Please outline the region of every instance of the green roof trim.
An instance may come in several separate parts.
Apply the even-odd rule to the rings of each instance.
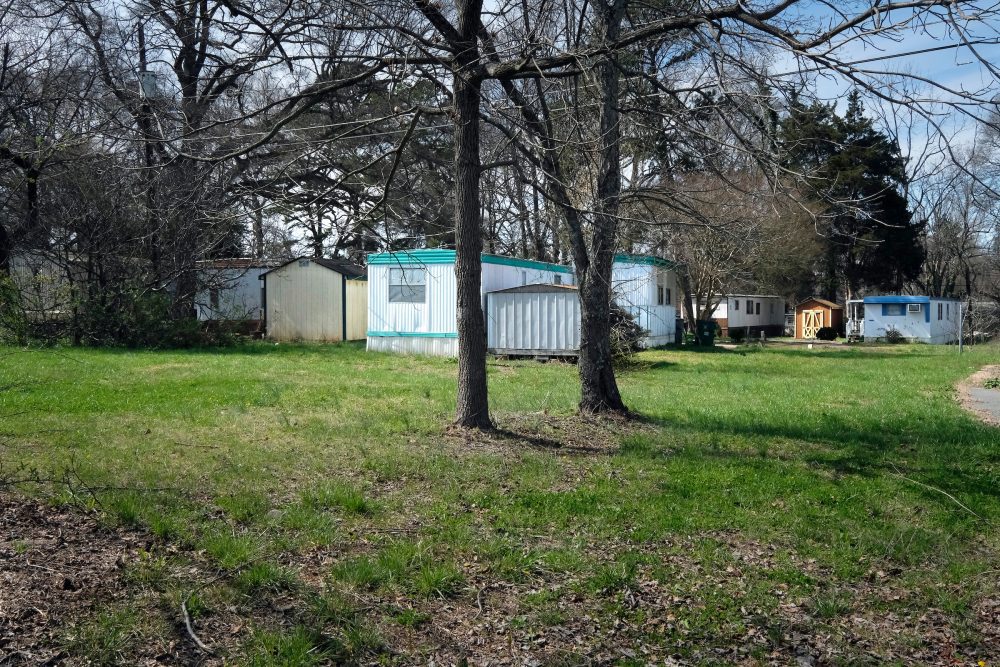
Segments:
[[[387,265],[402,266],[414,264],[418,265],[439,264],[451,264],[455,262],[456,254],[455,250],[441,249],[420,249],[381,253],[368,254],[368,265]],[[572,267],[554,263],[487,254],[483,253],[480,258],[483,263],[534,269],[569,274],[573,273]]]
[[[367,337],[409,337],[432,338],[457,338],[459,334],[452,332],[407,332],[385,331],[367,331]]]
[[[679,266],[679,262],[652,255],[626,254],[616,254],[614,258],[615,262],[649,265],[671,268]]]

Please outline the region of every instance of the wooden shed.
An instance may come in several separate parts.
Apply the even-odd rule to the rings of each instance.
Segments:
[[[365,268],[345,260],[301,257],[266,272],[259,276],[264,283],[263,296],[267,337],[278,340],[338,341],[364,339],[367,328],[367,284]]]
[[[843,332],[843,307],[830,301],[816,297],[811,297],[795,305],[795,339],[815,339],[817,331],[823,327],[833,327],[841,336]]]

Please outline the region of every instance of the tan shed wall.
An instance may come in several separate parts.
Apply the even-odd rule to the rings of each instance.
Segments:
[[[300,266],[298,262],[293,262],[266,275],[266,312],[268,337],[281,340],[339,341],[343,338],[342,307],[342,275],[311,262],[306,266]]]
[[[367,332],[368,300],[368,285],[366,280],[347,280],[346,284],[347,306],[347,340],[362,340],[366,338]]]

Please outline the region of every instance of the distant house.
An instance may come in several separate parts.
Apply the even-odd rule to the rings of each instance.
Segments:
[[[833,302],[817,297],[811,297],[795,305],[795,338],[802,339],[815,339],[820,328],[828,327],[833,329],[840,335],[844,333],[843,326],[843,307]]]
[[[871,296],[863,298],[863,337],[866,342],[884,340],[895,335],[908,341],[935,344],[944,344],[957,342],[959,338],[961,311],[961,303],[958,299],[921,296]]]
[[[259,276],[264,285],[263,298],[267,338],[279,340],[297,340],[329,342],[364,339],[367,325],[367,298],[368,292],[365,268],[345,260],[301,257],[264,272]]]
[[[263,285],[260,279],[261,275],[277,265],[277,263],[243,258],[230,258],[197,262],[198,291],[194,300],[198,319],[202,321],[238,321],[259,322],[264,320],[263,303]]]
[[[21,307],[29,321],[58,320],[70,317],[75,299],[74,283],[85,278],[85,269],[77,262],[60,260],[46,253],[29,251],[12,255],[10,262],[10,276],[19,293]]]
[[[368,317],[367,346],[369,350],[457,357],[457,290],[455,272],[455,251],[446,249],[419,249],[413,250],[372,254],[368,256]],[[572,268],[564,265],[488,254],[482,254],[481,293],[486,319],[491,317],[486,300],[487,293],[510,288],[536,284],[557,285],[570,285],[574,282]]]
[[[723,336],[729,336],[730,330],[743,329],[748,336],[758,336],[762,333],[768,336],[783,336],[785,325],[785,298],[774,295],[735,294],[722,297],[709,318],[717,323]]]
[[[677,274],[679,264],[668,259],[651,255],[620,254],[615,256],[612,271],[612,289],[615,302],[634,317],[637,323],[650,334],[641,342],[644,347],[652,347],[673,343],[675,339],[678,313],[677,304],[681,292]]]

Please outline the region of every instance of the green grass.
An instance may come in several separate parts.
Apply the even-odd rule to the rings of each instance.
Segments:
[[[933,605],[954,625],[969,655],[984,641],[975,623],[975,601],[995,592],[995,564],[1000,555],[1000,432],[966,415],[953,401],[953,383],[998,358],[998,347],[979,347],[960,357],[954,348],[919,346],[809,350],[778,347],[714,352],[650,351],[619,378],[626,401],[647,423],[622,435],[617,451],[580,455],[523,441],[469,448],[447,431],[454,404],[454,361],[371,354],[356,346],[258,345],[219,351],[0,350],[0,447],[7,472],[22,465],[56,478],[69,469],[94,488],[99,507],[114,523],[149,530],[166,548],[127,569],[137,605],[194,587],[182,574],[191,561],[220,577],[222,603],[207,606],[206,616],[231,607],[248,618],[278,599],[284,615],[238,637],[234,655],[248,664],[309,664],[420,649],[391,649],[395,632],[433,633],[440,609],[461,604],[477,617],[484,598],[506,590],[516,601],[503,608],[519,633],[574,623],[585,612],[636,628],[633,639],[668,654],[688,655],[737,642],[756,623],[766,651],[779,649],[789,620],[774,618],[789,599],[820,629],[864,609],[907,614]],[[491,406],[500,427],[541,429],[570,440],[578,386],[573,365],[502,361],[489,364]],[[103,615],[88,619],[70,646],[81,655],[125,655],[136,648],[135,618]],[[662,599],[678,599],[671,624],[656,625],[634,595],[655,585]],[[875,580],[902,595],[859,600],[857,591]]]

